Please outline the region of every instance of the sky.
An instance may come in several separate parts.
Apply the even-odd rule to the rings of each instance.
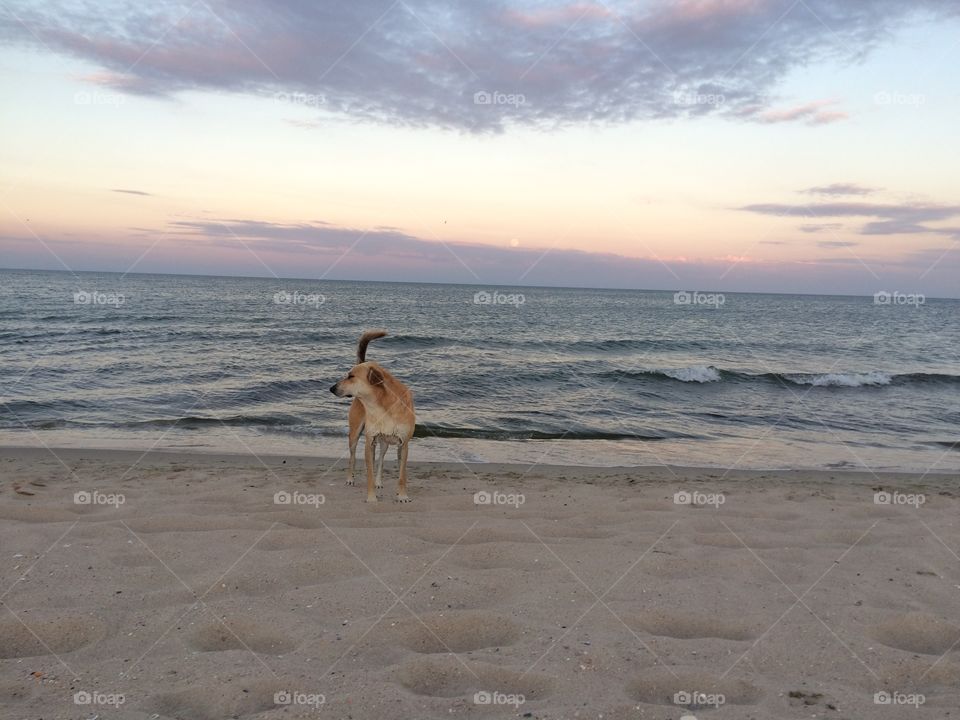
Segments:
[[[150,3],[0,0],[0,267],[517,285],[855,294],[884,291],[960,298],[960,151],[955,122],[960,113],[960,6],[952,0],[721,0],[542,2],[531,0],[350,0],[203,0]]]

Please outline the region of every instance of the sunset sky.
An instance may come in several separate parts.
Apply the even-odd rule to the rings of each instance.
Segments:
[[[534,285],[868,294],[883,290],[960,297],[960,85],[960,4],[945,0],[661,0],[584,2],[384,0],[257,0],[133,3],[1,0],[0,5],[0,267]]]

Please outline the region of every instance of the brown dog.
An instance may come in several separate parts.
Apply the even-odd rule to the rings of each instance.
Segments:
[[[365,331],[358,342],[357,363],[346,376],[329,389],[338,397],[353,397],[349,412],[349,462],[347,484],[354,485],[355,453],[360,434],[365,429],[365,463],[367,478],[367,502],[377,502],[376,489],[383,488],[382,471],[387,445],[397,445],[399,473],[396,502],[411,502],[406,492],[408,445],[415,429],[415,414],[411,390],[375,362],[366,362],[365,356],[369,341],[386,336],[385,330]],[[376,473],[374,477],[374,460],[378,447],[380,452],[376,460]]]

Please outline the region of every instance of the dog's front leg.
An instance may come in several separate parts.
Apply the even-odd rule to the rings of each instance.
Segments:
[[[351,404],[348,416],[349,426],[348,442],[349,444],[349,459],[346,484],[350,486],[354,486],[355,474],[355,468],[356,448],[365,424],[365,412],[362,403],[355,399]]]
[[[404,503],[411,501],[407,494],[406,486],[407,482],[407,463],[409,442],[402,442],[398,449],[399,480],[396,501]]]
[[[353,437],[351,432],[351,436],[349,439],[349,458],[346,484],[353,487],[355,478],[355,464],[357,440]]]
[[[365,466],[367,477],[367,495],[366,502],[370,503],[374,503],[378,501],[375,491],[374,482],[374,473],[375,439],[368,435],[365,440],[365,445],[364,449],[365,457]]]
[[[382,476],[383,470],[383,466],[388,446],[387,442],[383,438],[378,438],[379,452],[377,458],[376,465],[375,488],[378,489],[383,489],[383,481]]]

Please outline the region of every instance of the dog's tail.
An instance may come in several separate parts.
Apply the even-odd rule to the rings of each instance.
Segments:
[[[386,331],[382,330],[371,330],[363,333],[360,338],[357,351],[357,362],[361,363],[365,362],[367,347],[371,341],[383,337],[387,335]]]

